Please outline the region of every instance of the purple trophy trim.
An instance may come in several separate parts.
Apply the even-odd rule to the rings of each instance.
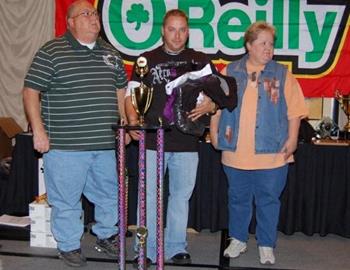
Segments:
[[[146,227],[146,194],[145,171],[145,132],[144,130],[140,130],[139,147],[139,182],[138,187],[139,209],[139,227]],[[139,245],[138,270],[144,270],[146,267],[146,244]]]
[[[165,129],[161,128],[157,130],[157,225],[156,229],[157,243],[157,265],[156,270],[163,270],[164,266],[164,237],[163,214],[163,189],[164,167],[164,130]]]
[[[118,163],[117,168],[119,184],[119,237],[120,241],[119,245],[120,249],[119,259],[119,269],[122,270],[126,269],[125,261],[126,253],[126,228],[127,224],[126,217],[126,197],[125,174],[125,128],[119,128],[118,131],[119,142],[118,145]]]

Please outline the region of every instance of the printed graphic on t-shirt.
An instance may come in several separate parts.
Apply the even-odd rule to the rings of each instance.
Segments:
[[[161,63],[150,69],[150,73],[151,73],[153,78],[152,80],[152,84],[158,84],[167,83],[181,75],[186,72],[189,71],[188,68],[189,65],[187,61],[168,61],[170,62]]]

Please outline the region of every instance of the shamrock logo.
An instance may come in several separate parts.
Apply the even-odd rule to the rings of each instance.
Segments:
[[[146,10],[145,10],[143,5],[141,4],[132,4],[131,7],[131,9],[127,11],[127,22],[132,23],[136,22],[136,25],[135,30],[139,30],[141,26],[141,23],[145,23],[149,21],[149,12]]]

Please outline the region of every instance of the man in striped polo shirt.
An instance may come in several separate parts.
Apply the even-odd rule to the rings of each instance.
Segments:
[[[83,193],[95,206],[95,223],[91,228],[97,236],[96,249],[114,258],[118,257],[117,230],[118,214],[117,199],[118,193],[115,150],[115,134],[110,126],[116,123],[118,117],[124,118],[124,96],[127,79],[122,60],[118,51],[98,37],[100,29],[99,15],[91,3],[85,0],[77,0],[67,10],[67,32],[62,36],[46,43],[36,54],[24,82],[23,98],[25,108],[33,133],[34,149],[43,154],[44,166],[44,175],[49,203],[52,207],[51,224],[52,232],[58,244],[59,257],[70,266],[86,266],[86,259],[81,252],[80,241],[83,231],[83,225],[80,219],[82,208],[80,199]]]

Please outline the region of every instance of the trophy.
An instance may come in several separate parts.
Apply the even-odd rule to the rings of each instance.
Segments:
[[[144,120],[144,116],[148,109],[149,109],[152,99],[153,92],[153,88],[145,85],[142,80],[144,76],[148,73],[148,69],[147,60],[145,57],[139,57],[136,62],[135,71],[140,77],[141,78],[141,82],[139,86],[132,89],[131,90],[131,98],[132,104],[137,113],[139,117],[139,123],[140,127],[145,125]]]
[[[341,94],[338,90],[336,90],[335,95],[336,100],[338,101],[342,109],[347,117],[347,122],[344,127],[343,129],[348,133],[350,133],[350,95],[345,95]]]

